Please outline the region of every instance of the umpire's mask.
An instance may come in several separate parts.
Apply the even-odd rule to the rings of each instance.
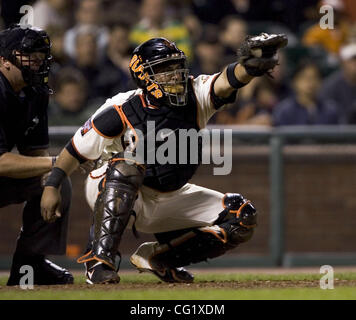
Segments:
[[[50,51],[50,39],[46,32],[43,30],[31,27],[23,27],[15,24],[14,26],[0,32],[0,55],[4,57],[21,70],[24,81],[31,86],[37,86],[46,85],[48,82],[49,67],[51,58]]]

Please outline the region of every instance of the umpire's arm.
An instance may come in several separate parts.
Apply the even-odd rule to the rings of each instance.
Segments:
[[[2,123],[6,120],[0,117],[0,177],[5,177],[17,179],[22,179],[35,177],[40,176],[50,171],[52,167],[52,157],[48,156],[47,149],[43,148],[39,148],[20,152],[20,154],[11,152],[6,142],[7,141],[5,133],[3,129],[5,125]]]
[[[46,156],[28,156],[7,152],[0,155],[0,176],[18,179],[30,178],[33,177],[40,176],[50,171],[52,167],[52,157]]]

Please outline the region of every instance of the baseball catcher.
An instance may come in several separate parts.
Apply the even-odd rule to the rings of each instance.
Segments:
[[[118,267],[120,259],[119,246],[125,228],[133,223],[138,231],[155,235],[157,241],[143,243],[130,258],[131,263],[140,271],[150,271],[165,282],[193,282],[193,276],[182,267],[222,255],[227,251],[250,239],[256,224],[257,213],[254,205],[238,193],[225,194],[188,183],[199,165],[192,163],[150,163],[144,156],[140,162],[129,154],[135,155],[139,141],[145,146],[149,144],[149,123],[154,123],[154,138],[160,129],[169,129],[178,137],[178,129],[199,130],[205,127],[210,117],[225,104],[234,102],[238,89],[246,85],[254,77],[269,73],[278,62],[277,50],[287,45],[287,36],[262,34],[255,37],[248,37],[237,53],[237,61],[229,65],[222,71],[213,75],[201,75],[196,78],[191,77],[186,66],[186,56],[175,44],[164,38],[155,38],[143,43],[134,50],[129,68],[138,89],[119,94],[107,100],[75,134],[62,151],[46,184],[41,203],[43,219],[52,220],[58,213],[60,200],[59,188],[63,180],[68,176],[82,163],[89,160],[98,160],[97,168],[91,172],[86,181],[86,198],[93,211],[93,223],[89,233],[89,240],[86,252],[77,262],[85,264],[87,281],[91,284],[119,282]],[[156,151],[163,142],[157,140]],[[182,148],[176,148],[177,154],[182,153]]]

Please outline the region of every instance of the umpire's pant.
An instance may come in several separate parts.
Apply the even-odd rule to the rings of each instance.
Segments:
[[[62,216],[53,223],[47,223],[42,219],[40,205],[41,197],[43,189],[42,189],[39,177],[24,179],[15,179],[4,177],[0,177],[0,207],[4,207],[11,204],[25,203],[23,211],[23,224],[17,242],[16,253],[22,255],[56,255],[65,254],[67,237],[68,219],[72,193],[71,182],[67,178],[63,183],[61,189],[61,199],[62,197],[61,212]]]

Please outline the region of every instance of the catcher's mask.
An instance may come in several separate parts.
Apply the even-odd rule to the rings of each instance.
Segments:
[[[31,27],[23,27],[16,25],[0,32],[0,55],[4,57],[21,70],[22,76],[26,84],[33,86],[40,86],[48,83],[48,77],[50,61],[51,60],[50,49],[51,44],[49,37],[45,31],[43,30]]]
[[[154,38],[143,43],[134,50],[129,66],[131,74],[138,87],[143,89],[149,96],[150,100],[157,104],[163,103],[167,103],[171,106],[183,106],[187,104],[187,96],[188,70],[186,66],[186,57],[183,51],[179,50],[174,43],[164,38]]]

